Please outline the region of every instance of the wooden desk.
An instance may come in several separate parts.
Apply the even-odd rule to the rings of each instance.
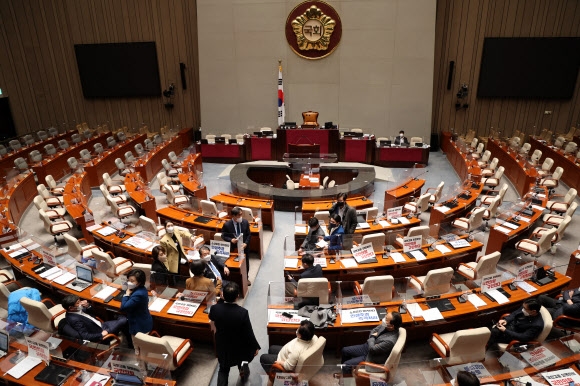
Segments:
[[[156,210],[158,215],[164,222],[171,221],[175,224],[190,229],[197,229],[197,235],[203,235],[206,242],[213,239],[215,233],[220,233],[225,220],[213,217],[206,224],[195,220],[198,216],[207,218],[210,216],[205,216],[200,213],[194,212],[184,209],[170,206]],[[261,260],[264,255],[262,229],[262,225],[258,223],[251,223],[251,236],[249,248],[252,252],[258,253]]]
[[[140,211],[140,215],[144,215],[156,222],[158,219],[156,211],[156,203],[155,198],[151,193],[148,184],[144,181],[139,172],[125,174],[124,183],[127,193],[130,197],[137,205]]]
[[[106,172],[112,175],[118,170],[115,164],[115,159],[118,158],[124,159],[124,155],[126,151],[133,151],[135,144],[142,142],[147,138],[146,134],[140,134],[128,139],[124,142],[115,146],[115,148],[106,150],[99,158],[94,159],[84,167],[87,174],[90,186],[95,187],[99,186],[103,181],[102,174]]]
[[[203,159],[207,162],[220,163],[233,163],[233,164],[245,162],[245,145],[218,143],[214,144],[200,144]]]
[[[374,164],[379,166],[390,167],[411,167],[415,164],[422,164],[427,165],[429,158],[429,147],[423,147],[420,148],[416,147],[375,147],[375,151]]]
[[[2,213],[0,216],[0,226],[2,226],[2,233],[0,236],[0,245],[14,241],[18,238],[18,225],[22,215],[37,194],[36,185],[33,174],[29,173],[25,175],[21,174],[16,176],[3,192],[0,202]]]
[[[564,155],[562,149],[555,149],[530,136],[529,140],[530,146],[531,144],[530,154],[537,149],[542,150],[542,157],[540,158],[539,165],[541,165],[547,156],[554,160],[554,164],[552,168],[552,172],[557,167],[561,167],[565,170],[561,177],[561,181],[565,183],[568,187],[576,189],[580,191],[580,161],[575,159],[575,154],[571,155]]]
[[[472,181],[466,180],[468,185],[464,184],[463,189],[455,198],[457,204],[454,208],[444,211],[445,202],[443,203],[437,204],[432,208],[429,225],[448,223],[465,214],[472,208],[475,206],[476,201],[482,190],[483,184],[472,185]],[[469,197],[461,197],[468,192],[470,193]]]
[[[301,129],[278,129],[276,130],[277,136],[277,156],[279,161],[283,161],[282,158],[284,153],[290,153],[288,145],[291,144],[320,144],[320,153],[327,154],[333,153],[338,155],[339,133],[339,129],[311,129],[307,128]]]
[[[393,188],[389,189],[385,191],[384,202],[384,210],[385,212],[390,208],[401,206],[403,206],[406,202],[410,201],[411,197],[416,197],[418,198],[421,194],[421,190],[425,183],[425,179],[418,179],[412,178],[407,180],[399,185]]]
[[[521,306],[525,300],[542,294],[551,295],[559,293],[570,282],[570,278],[555,272],[556,280],[549,284],[539,287],[532,283],[528,283],[538,289],[530,295],[518,287],[515,291],[511,291],[507,286],[511,280],[502,283],[502,287],[511,295],[509,302],[501,305],[490,300],[476,289],[479,298],[485,302],[485,306],[475,308],[470,302],[459,303],[456,298],[463,293],[458,292],[441,295],[441,298],[448,298],[456,310],[443,312],[444,320],[432,322],[425,322],[422,317],[416,317],[414,321],[409,313],[403,314],[403,326],[407,331],[407,340],[427,339],[435,331],[440,334],[465,329],[467,325],[471,328],[489,326],[492,320],[498,320],[504,313],[511,312]],[[334,325],[316,332],[327,339],[326,348],[339,348],[360,343],[366,341],[370,330],[378,325],[378,322],[343,324],[339,315]],[[269,345],[283,345],[295,337],[296,325],[290,324],[268,323]],[[373,307],[379,309],[387,307],[389,311],[398,311],[403,300],[399,299],[390,302],[386,302]],[[419,303],[422,309],[427,309],[426,299],[418,297],[407,301],[407,303]],[[270,308],[292,308],[291,304],[287,304]],[[363,305],[354,305],[349,307],[355,308]],[[343,309],[347,308],[346,304]]]
[[[152,181],[156,176],[156,174],[163,168],[161,160],[168,159],[168,154],[172,151],[179,155],[183,149],[183,142],[182,137],[187,135],[188,131],[186,129],[170,140],[163,143],[147,153],[141,158],[136,161],[134,166],[135,172],[140,173],[144,180],[148,182]]]
[[[302,222],[303,220],[306,224],[310,218],[313,217],[315,212],[320,211],[326,211],[330,210],[335,201],[330,199],[324,200],[302,200]],[[347,205],[355,208],[358,210],[373,207],[373,201],[369,200],[364,196],[358,196],[354,197],[351,197],[346,200]]]
[[[77,225],[82,231],[84,238],[90,243],[94,240],[91,232],[86,228],[95,224],[92,210],[88,206],[88,201],[90,200],[92,193],[87,176],[86,172],[79,174],[73,174],[68,180],[65,186],[63,197],[64,206],[69,214]]]
[[[211,201],[222,204],[223,209],[229,213],[233,207],[237,206],[249,208],[253,210],[260,210],[260,214],[262,223],[265,227],[269,227],[273,232],[275,227],[274,216],[274,204],[271,200],[240,196],[235,195],[222,192],[222,193],[211,197]]]
[[[246,148],[246,161],[269,160],[277,160],[276,150],[277,152],[277,138],[272,137],[258,137],[252,134],[251,136],[244,138],[244,144]]]
[[[306,174],[302,174],[300,175],[299,184],[299,188],[302,189],[318,189],[320,185],[320,173],[315,173],[310,176]],[[311,181],[310,177],[311,178],[316,178],[316,180],[315,181]]]
[[[366,137],[354,138],[344,137],[339,140],[339,149],[338,158],[339,162],[359,162],[373,165],[376,145],[376,140],[374,136]]]
[[[520,158],[518,154],[510,151],[507,145],[500,143],[498,140],[489,138],[487,145],[486,150],[490,150],[492,158],[497,157],[499,162],[498,165],[505,167],[505,176],[511,181],[519,195],[522,196],[527,193],[530,185],[536,181],[537,173],[536,169],[525,160]]]

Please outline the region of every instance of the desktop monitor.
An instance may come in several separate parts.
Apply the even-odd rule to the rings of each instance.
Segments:
[[[380,145],[382,147],[390,147],[392,143],[392,141],[388,140],[380,140],[379,146]]]
[[[333,127],[333,122],[325,122],[324,127],[326,129],[332,129]]]
[[[263,132],[262,130],[263,136],[273,136],[274,132],[271,130],[264,130]]]
[[[208,140],[206,139],[202,139],[200,140],[201,144],[208,144]]]
[[[416,142],[415,145],[415,147],[423,147],[423,143],[421,142]]]
[[[229,144],[237,144],[237,139],[233,138],[232,138],[228,140]]]

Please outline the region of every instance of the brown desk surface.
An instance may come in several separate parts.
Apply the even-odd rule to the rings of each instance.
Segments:
[[[530,184],[535,182],[537,175],[536,169],[524,159],[519,157],[519,154],[510,150],[506,144],[490,138],[487,143],[486,149],[490,151],[492,158],[498,158],[498,164],[505,167],[505,175],[513,184],[520,196],[522,196],[527,193]]]
[[[173,150],[176,154],[180,154],[182,150],[182,136],[187,136],[187,129],[183,130],[180,134],[165,142],[157,146],[135,162],[134,168],[136,172],[140,173],[145,181],[152,181],[156,175],[163,167],[161,163],[162,159],[167,159],[169,162],[168,155]]]
[[[232,208],[236,206],[244,207],[252,209],[259,209],[261,213],[261,220],[263,225],[269,227],[273,232],[275,227],[274,218],[274,203],[272,200],[240,196],[222,192],[219,194],[211,197],[211,201],[222,204],[224,210],[229,213]]]
[[[148,184],[143,179],[139,172],[127,173],[124,180],[124,183],[127,193],[130,197],[138,206],[144,215],[157,223],[156,204],[155,198],[151,193]]]
[[[563,149],[555,149],[530,136],[528,141],[531,145],[530,154],[535,150],[538,149],[542,151],[542,157],[540,158],[539,165],[541,165],[547,156],[554,160],[554,164],[552,168],[552,172],[557,167],[561,167],[565,170],[560,180],[563,182],[570,188],[574,188],[580,191],[580,162],[575,158],[575,154],[569,155],[563,154]]]
[[[384,211],[391,208],[404,205],[404,203],[410,201],[411,197],[419,197],[421,194],[421,190],[425,183],[425,179],[410,178],[412,179],[407,180],[395,187],[385,191],[384,202]]]
[[[327,199],[326,200],[322,199],[323,200],[302,200],[302,220],[306,223],[312,216],[313,218],[315,212],[320,211],[327,211],[331,209],[335,201]],[[346,203],[350,206],[356,208],[357,210],[362,209],[369,208],[373,206],[373,201],[363,196],[358,196],[356,197],[347,198]]]
[[[481,193],[484,185],[480,183],[478,184],[468,180],[466,180],[462,188],[463,190],[457,194],[455,198],[457,206],[446,211],[444,211],[445,202],[438,203],[431,209],[431,213],[429,225],[440,224],[450,222],[463,215],[474,206],[478,197]],[[469,198],[459,197],[463,194],[469,192],[470,194]],[[473,184],[478,185],[475,188]]]
[[[92,234],[87,229],[88,226],[94,225],[94,216],[92,220],[87,222],[85,216],[85,210],[90,214],[89,218],[92,217],[92,211],[88,205],[88,200],[90,200],[92,194],[86,174],[86,172],[79,174],[73,174],[68,180],[65,186],[63,197],[64,205],[68,213],[73,219],[76,224],[80,227],[83,233],[83,236],[89,243],[93,241]]]

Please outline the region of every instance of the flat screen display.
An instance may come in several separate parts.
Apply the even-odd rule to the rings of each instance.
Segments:
[[[479,83],[477,93],[477,97],[507,97],[569,99],[573,97],[580,64],[580,38],[574,37],[563,37],[561,38],[485,38],[482,55]]]
[[[156,97],[161,96],[161,90],[157,55],[155,42],[135,42],[133,43],[79,44],[74,46],[83,93],[85,98],[128,97]]]

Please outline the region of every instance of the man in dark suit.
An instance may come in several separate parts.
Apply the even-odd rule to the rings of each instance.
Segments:
[[[399,134],[400,135],[395,138],[395,145],[403,146],[404,145],[409,146],[409,142],[403,130],[400,130]]]
[[[66,320],[69,326],[77,332],[79,336],[73,336],[70,338],[75,338],[79,337],[85,340],[96,342],[100,342],[109,334],[113,334],[118,335],[120,331],[125,332],[127,337],[130,339],[127,328],[127,320],[125,316],[121,316],[116,320],[101,322],[88,313],[90,306],[86,300],[80,300],[79,296],[72,294],[64,297],[61,304],[66,311]]]
[[[513,312],[507,317],[498,321],[498,323],[491,328],[491,335],[487,345],[490,346],[499,343],[508,343],[513,340],[517,340],[522,343],[526,343],[535,339],[539,336],[542,331],[544,326],[544,322],[540,312],[541,304],[535,299],[529,299],[524,302],[523,308]]]
[[[250,264],[249,255],[249,246],[251,235],[250,226],[248,221],[242,218],[242,210],[238,206],[231,209],[231,219],[224,223],[221,231],[222,235],[221,236],[224,241],[231,243],[230,250],[232,251],[237,249],[239,236],[243,234],[243,250],[246,260],[247,274],[249,279]],[[252,284],[248,279],[248,285]]]
[[[561,315],[564,315],[576,318],[580,318],[580,289],[575,289],[573,290],[567,290],[563,291],[561,299],[554,299],[545,295],[540,295],[537,300],[549,311],[553,319],[555,319]]]
[[[299,279],[306,278],[322,278],[323,274],[322,267],[318,264],[314,264],[314,257],[311,253],[307,253],[302,256],[302,264],[304,271],[300,274]],[[297,287],[297,281],[289,274],[285,274],[289,282],[286,282],[286,296],[294,296],[294,291]]]
[[[219,366],[217,386],[226,386],[228,382],[230,367],[237,366],[240,371],[240,375],[243,383],[249,378],[249,368],[246,362],[250,362],[259,352],[260,346],[257,341],[254,334],[248,312],[246,309],[234,303],[239,295],[239,286],[234,282],[230,282],[223,288],[223,300],[212,306],[209,312],[209,318],[214,322],[216,329],[215,337],[216,341],[216,348]]]
[[[222,282],[222,287],[226,285],[229,282],[224,278],[228,276],[230,272],[228,267],[215,255],[211,255],[211,251],[210,248],[204,245],[199,250],[199,256],[201,260],[205,263],[205,268],[203,276],[212,280],[213,280],[216,285],[218,280]]]
[[[350,206],[346,203],[347,197],[348,197],[346,193],[337,193],[337,201],[332,207],[329,211],[331,215],[336,214],[340,215],[344,232],[343,241],[343,249],[347,250],[352,247],[352,236],[354,233],[357,225],[357,221],[356,208]]]
[[[318,243],[320,237],[324,237],[324,231],[320,226],[319,221],[316,217],[311,217],[308,222],[309,227],[309,231],[305,239],[298,250],[299,254],[303,253],[305,251],[312,251],[317,249],[316,243]]]

